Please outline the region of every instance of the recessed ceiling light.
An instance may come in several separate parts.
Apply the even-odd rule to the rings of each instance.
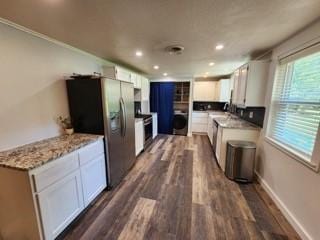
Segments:
[[[136,56],[140,57],[144,55],[143,54],[142,51],[138,51],[140,50],[136,51],[135,55],[136,53]]]
[[[224,48],[224,45],[223,44],[220,44],[216,45],[215,49],[216,47],[216,50],[220,50]]]
[[[214,62],[210,62],[209,65],[209,66],[213,66],[215,63]]]
[[[167,76],[169,74],[167,73],[163,73],[163,76]]]
[[[159,70],[159,66],[158,65],[154,65],[153,68],[157,70],[158,68]]]

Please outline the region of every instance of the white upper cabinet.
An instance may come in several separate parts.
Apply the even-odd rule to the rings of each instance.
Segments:
[[[240,70],[239,69],[235,71],[232,76],[233,82],[233,89],[232,102],[233,104],[237,104],[238,102],[238,97],[239,85],[238,87],[239,83],[239,72]]]
[[[128,82],[132,82],[131,79],[131,72],[126,70],[127,69],[119,68],[121,67],[116,67],[116,77],[117,75],[116,79],[117,79]]]
[[[142,76],[139,75],[134,73],[131,73],[131,81],[134,85],[134,88],[137,89],[141,89],[141,82]]]
[[[193,85],[193,100],[196,101],[216,101],[216,95],[215,91],[216,83],[215,81],[195,81]]]
[[[269,67],[269,61],[250,61],[249,63],[241,67],[234,72],[232,77],[233,81],[233,93],[232,102],[237,105],[241,107],[256,106],[264,106],[265,93]]]
[[[241,66],[239,73],[239,78],[238,85],[239,89],[238,94],[238,104],[243,105],[245,105],[246,97],[246,89],[247,83],[248,71],[249,67],[250,66],[246,65],[242,67]]]
[[[103,67],[103,75],[107,77],[115,79],[133,83],[135,89],[141,89],[144,87],[143,91],[144,90],[148,92],[149,95],[149,83],[148,79],[140,75],[118,66],[111,66],[113,67],[105,66],[107,67]]]
[[[196,101],[213,101],[228,102],[230,99],[230,79],[222,79],[218,81],[195,81],[193,85],[194,86],[193,93],[193,100]]]
[[[149,100],[150,84],[148,79],[144,77],[141,77],[141,100],[144,101],[149,101]]]
[[[119,80],[125,81],[127,82],[131,82],[131,72],[125,69],[118,66],[114,66],[110,67],[104,67],[103,70],[103,74],[104,76]]]
[[[220,79],[217,83],[218,97],[218,101],[223,102],[229,102],[230,100],[231,94],[230,83],[230,79]]]

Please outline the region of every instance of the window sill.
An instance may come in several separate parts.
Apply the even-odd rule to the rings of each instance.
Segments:
[[[284,145],[276,141],[271,138],[266,136],[264,140],[268,143],[272,145],[285,154],[294,159],[305,166],[316,172],[320,171],[319,170],[319,165],[313,163],[308,159],[303,156],[303,155],[298,153]]]

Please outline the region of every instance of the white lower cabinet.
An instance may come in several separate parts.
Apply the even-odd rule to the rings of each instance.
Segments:
[[[251,141],[257,143],[258,139],[259,139],[260,133],[259,129],[254,129],[228,128],[224,128],[219,126],[218,129],[217,139],[216,150],[216,155],[218,163],[223,171],[225,171],[227,152],[227,142],[230,140]]]
[[[208,127],[208,113],[206,112],[193,112],[192,115],[192,132],[197,133],[206,133],[207,135]]]
[[[98,195],[106,186],[106,177],[105,158],[104,153],[97,158],[90,161],[82,166],[81,167],[81,177],[83,192],[84,206],[87,207],[91,201],[93,201]]]
[[[38,209],[43,238],[47,240],[55,239],[81,212],[87,206],[103,191],[106,186],[106,173],[104,147],[103,140],[99,140],[69,154],[33,170],[29,173],[34,186],[35,204]]]
[[[80,171],[78,170],[57,182],[48,187],[37,195],[39,206],[42,226],[44,233],[45,239],[53,239],[66,228],[71,221],[75,219],[78,215],[84,208],[82,188],[81,182]]]
[[[192,132],[197,133],[203,133],[203,134],[207,133],[207,124],[192,123]]]
[[[211,145],[213,142],[213,118],[210,117],[210,115],[208,119],[207,132]]]
[[[136,120],[135,125],[135,152],[136,156],[143,150],[144,146],[144,123],[142,119],[140,120]]]
[[[152,138],[154,139],[158,134],[158,120],[157,113],[151,113],[152,115],[152,120],[153,134]]]

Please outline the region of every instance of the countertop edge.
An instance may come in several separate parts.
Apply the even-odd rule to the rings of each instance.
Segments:
[[[70,151],[63,152],[62,154],[54,158],[50,159],[45,162],[41,163],[39,163],[33,166],[28,168],[18,167],[13,166],[0,163],[0,167],[3,168],[20,171],[23,172],[28,172],[45,165],[51,162],[68,154],[78,150],[90,144],[100,140],[105,138],[104,137],[103,135],[94,135],[96,136],[96,139],[89,140],[86,142],[75,147]],[[87,134],[89,135],[93,135],[95,134]]]

